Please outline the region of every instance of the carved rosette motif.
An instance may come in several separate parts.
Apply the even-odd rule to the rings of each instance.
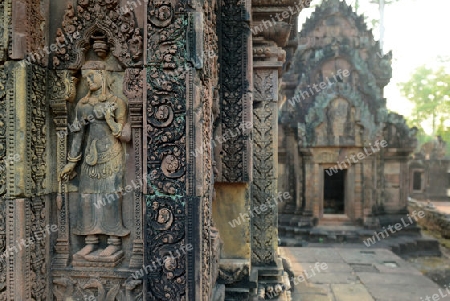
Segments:
[[[243,2],[239,0],[226,0],[222,1],[219,26],[220,28],[219,33],[223,49],[220,54],[220,110],[222,130],[218,135],[222,136],[231,131],[236,131],[240,124],[251,120],[249,108],[250,107],[248,95],[249,85],[247,77],[248,55],[247,43],[250,33],[248,24],[245,19],[246,9]],[[228,182],[244,182],[249,180],[247,165],[250,159],[248,146],[249,136],[235,135],[235,137],[229,137],[222,145],[223,156],[222,157],[222,180]]]
[[[142,65],[142,49],[143,43],[142,32],[137,26],[134,13],[129,11],[125,13],[121,12],[120,5],[118,0],[78,0],[76,7],[69,3],[65,12],[62,28],[58,28],[56,41],[58,45],[62,45],[53,58],[53,66],[59,69],[79,69],[83,63],[85,54],[84,48],[89,48],[91,38],[95,40],[93,47],[96,52],[101,54],[108,47],[112,49],[112,53],[124,66],[129,67],[138,65]]]
[[[181,251],[186,245],[185,241],[186,171],[186,75],[186,41],[185,37],[187,24],[186,14],[174,14],[184,10],[180,7],[176,7],[170,2],[150,2],[148,8],[148,35],[147,88],[146,121],[145,133],[147,137],[147,172],[149,177],[147,184],[145,239],[145,265],[151,265],[155,263],[156,268],[147,277],[147,300],[185,300],[187,279],[186,270],[186,253]],[[175,256],[162,266],[156,262],[171,255]]]

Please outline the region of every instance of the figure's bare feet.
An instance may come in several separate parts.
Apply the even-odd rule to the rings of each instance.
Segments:
[[[110,245],[106,248],[101,252],[100,252],[99,256],[110,256],[117,252],[121,249],[120,246]]]
[[[86,246],[81,249],[81,250],[76,253],[76,255],[84,256],[89,254],[95,250],[95,244],[87,244]]]

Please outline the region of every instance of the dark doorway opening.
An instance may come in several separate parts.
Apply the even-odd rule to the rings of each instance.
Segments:
[[[324,214],[345,214],[345,182],[346,174],[347,170],[342,170],[330,169],[324,169]]]

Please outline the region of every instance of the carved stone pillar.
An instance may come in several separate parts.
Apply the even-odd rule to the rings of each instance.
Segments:
[[[253,111],[254,122],[253,135],[254,150],[253,155],[254,160],[252,192],[252,209],[260,210],[262,206],[277,195],[277,168],[278,158],[276,132],[277,134],[277,105],[278,95],[277,91],[278,81],[278,72],[277,68],[268,68],[262,64],[254,62],[254,98],[255,107]],[[269,210],[259,214],[256,212],[252,219],[252,262],[257,265],[273,265],[277,257],[278,236],[277,227],[277,206],[271,205]]]
[[[128,161],[129,165],[127,169],[134,171],[133,180],[137,184],[133,192],[133,200],[135,227],[134,226],[135,236],[133,243],[133,253],[130,262],[130,268],[139,268],[143,265],[144,253],[143,216],[143,198],[144,182],[147,180],[146,175],[143,171],[143,150],[142,146],[143,136],[143,90],[145,78],[145,70],[140,68],[128,68],[125,73],[125,77],[123,83],[123,90],[128,99],[129,111],[129,118],[131,125],[131,135],[133,143],[129,154],[135,159]]]
[[[215,282],[213,268],[214,252],[216,252],[215,235],[212,231],[211,206],[213,195],[212,128],[213,108],[217,86],[217,65],[216,61],[217,41],[214,30],[215,26],[215,2],[205,1],[202,7],[193,2],[149,2],[147,8],[146,44],[147,54],[145,61],[146,82],[145,121],[145,140],[146,150],[144,157],[148,175],[145,199],[146,206],[145,225],[145,264],[147,265],[171,254],[178,254],[177,258],[165,264],[146,276],[145,283],[147,300],[210,300]]]
[[[0,151],[2,175],[0,190],[0,200],[3,219],[4,231],[0,236],[4,241],[1,256],[1,263],[7,282],[1,294],[11,300],[44,300],[50,298],[49,283],[50,260],[49,255],[50,228],[49,219],[50,198],[49,197],[47,154],[48,150],[47,132],[49,124],[47,112],[48,104],[45,96],[46,88],[46,72],[44,68],[34,65],[27,65],[22,62],[7,61],[1,69],[4,74],[0,95],[0,109],[2,113],[0,125]],[[49,230],[48,234],[45,229]]]

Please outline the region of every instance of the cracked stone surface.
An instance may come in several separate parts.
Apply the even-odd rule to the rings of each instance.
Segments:
[[[425,276],[408,262],[386,249],[371,249],[369,253],[366,248],[324,248],[308,247],[304,248],[286,247],[280,249],[280,255],[290,260],[292,271],[296,277],[302,274],[304,278],[297,278],[292,294],[293,301],[379,301],[401,301],[450,300],[450,290],[438,285]],[[328,268],[318,271],[317,264],[326,264]]]

